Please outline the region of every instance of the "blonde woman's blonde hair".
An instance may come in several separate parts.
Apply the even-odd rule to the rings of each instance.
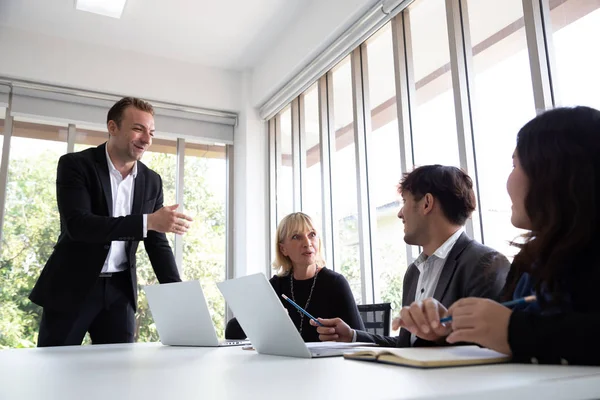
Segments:
[[[289,274],[293,267],[291,260],[288,256],[284,256],[279,245],[287,238],[291,238],[294,234],[301,233],[308,231],[316,231],[319,245],[316,254],[316,263],[321,267],[325,266],[325,261],[322,254],[322,242],[321,237],[311,218],[307,215],[301,212],[297,212],[288,215],[281,220],[278,226],[275,237],[275,259],[272,264],[272,268],[277,270],[277,276],[285,276]]]

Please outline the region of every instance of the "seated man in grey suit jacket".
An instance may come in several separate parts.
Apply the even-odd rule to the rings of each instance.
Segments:
[[[470,177],[458,168],[438,165],[430,165],[417,168],[403,178],[398,188],[404,203],[398,215],[404,224],[405,243],[422,246],[423,252],[408,268],[403,281],[403,308],[399,319],[395,320],[396,329],[402,326],[398,337],[388,337],[352,330],[342,319],[319,319],[324,326],[316,328],[321,340],[349,342],[353,341],[370,342],[389,347],[430,346],[444,343],[444,338],[449,332],[449,327],[439,326],[434,333],[425,322],[428,315],[437,315],[438,303],[446,307],[438,307],[442,312],[460,298],[471,297],[497,298],[503,286],[510,264],[502,254],[469,238],[464,231],[464,225],[475,208],[475,198]],[[411,326],[406,326],[406,321],[411,321]],[[317,325],[312,320],[310,325]]]

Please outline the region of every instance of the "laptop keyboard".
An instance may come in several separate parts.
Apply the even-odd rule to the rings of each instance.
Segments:
[[[225,340],[220,343],[220,344],[226,346],[235,346],[251,344],[249,340]]]

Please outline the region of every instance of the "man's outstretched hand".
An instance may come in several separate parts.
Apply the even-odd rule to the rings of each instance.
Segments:
[[[163,233],[173,233],[181,235],[185,234],[189,228],[190,224],[185,221],[193,221],[193,219],[186,215],[175,211],[180,205],[173,205],[171,206],[165,206],[153,213],[148,215],[147,222],[147,229],[157,231]]]

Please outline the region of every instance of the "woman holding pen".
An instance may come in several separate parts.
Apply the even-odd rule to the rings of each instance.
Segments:
[[[344,315],[348,324],[355,329],[365,329],[349,285],[343,276],[326,268],[321,249],[322,245],[320,236],[310,217],[303,213],[297,212],[284,217],[279,224],[276,234],[275,253],[275,259],[271,266],[278,272],[269,280],[305,342],[318,342],[319,338],[315,328],[309,324],[309,318],[281,296],[284,295],[315,317],[330,318]],[[240,338],[245,336],[236,320],[232,319],[227,325],[226,338]]]
[[[475,298],[465,298],[456,302],[447,310],[433,299],[428,299],[422,306],[422,313],[402,312],[400,324],[416,334],[444,336],[447,343],[468,342],[475,343],[513,356],[513,361],[556,364],[600,365],[600,304],[597,293],[600,287],[600,111],[586,107],[553,109],[537,116],[519,131],[513,159],[514,168],[508,179],[507,190],[512,202],[511,222],[516,227],[530,231],[512,265],[504,289],[504,300],[518,300],[534,294],[538,301],[529,303],[522,301],[516,307],[510,308],[490,300]],[[440,317],[451,317],[451,322],[440,323]]]

